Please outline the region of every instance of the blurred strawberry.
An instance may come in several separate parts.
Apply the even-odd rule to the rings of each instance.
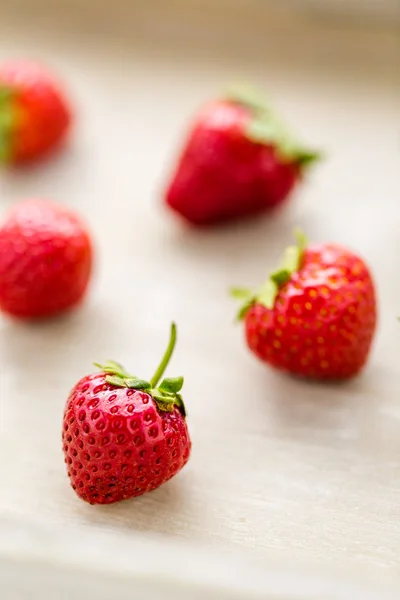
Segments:
[[[194,224],[203,225],[221,222],[262,213],[282,203],[302,177],[309,165],[317,160],[318,154],[303,147],[294,139],[274,112],[254,90],[235,90],[223,97],[206,105],[197,116],[166,192],[165,201],[175,211]]]
[[[54,149],[62,142],[70,126],[72,117],[68,103],[53,76],[37,63],[25,61],[11,61],[0,65],[0,162],[17,163],[34,160]]]
[[[86,227],[79,217],[69,209],[43,200],[29,200],[16,205],[8,214],[0,228],[0,309],[16,317],[24,318],[45,317],[70,309],[80,302],[86,291],[90,277],[92,265],[92,244]]]

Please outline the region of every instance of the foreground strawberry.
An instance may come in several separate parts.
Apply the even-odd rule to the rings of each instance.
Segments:
[[[220,99],[210,103],[198,114],[181,155],[174,174],[166,192],[166,203],[187,220],[197,225],[218,223],[263,212],[279,204],[286,199],[309,165],[319,158],[317,154],[304,148],[293,139],[279,119],[256,91],[236,90]]]
[[[333,244],[326,244],[307,247],[304,237],[299,236],[298,245],[287,248],[282,264],[256,293],[242,289],[232,290],[233,294],[244,302],[238,318],[245,319],[246,336],[249,347],[259,358],[277,368],[299,376],[321,379],[341,379],[353,376],[363,368],[368,356],[376,325],[376,305],[374,285],[367,267],[361,258],[344,248]]]
[[[81,301],[87,288],[91,272],[92,260],[92,248],[90,238],[85,226],[78,216],[68,209],[44,200],[28,200],[17,205],[8,214],[4,222],[0,227],[0,309],[16,317],[29,318],[50,316],[71,308]]]
[[[36,63],[25,61],[13,61],[0,65],[0,162],[17,163],[34,160],[58,146],[65,136],[71,123],[71,112],[63,93],[51,75]]]
[[[183,383],[183,377],[165,379],[157,386],[170,359],[176,342],[176,325],[172,324],[169,344],[164,356],[151,381],[145,381],[127,373],[123,367],[110,360],[104,365],[98,365],[100,372],[82,378],[72,391],[68,399],[63,420],[63,448],[71,484],[79,497],[92,504],[106,504],[141,495],[158,487],[175,475],[188,461],[191,448],[191,443],[186,423],[184,404],[180,393]]]

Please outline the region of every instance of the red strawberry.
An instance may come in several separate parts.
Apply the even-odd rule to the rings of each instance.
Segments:
[[[366,363],[376,327],[376,303],[374,285],[367,267],[361,258],[346,249],[334,244],[326,244],[307,247],[304,239],[299,235],[299,245],[287,248],[282,264],[255,294],[248,290],[233,290],[234,296],[244,299],[244,305],[238,316],[245,319],[246,336],[249,347],[259,358],[277,368],[299,376],[320,379],[344,379],[357,374]]]
[[[26,61],[11,61],[0,66],[0,162],[18,163],[35,159],[40,157],[58,145],[64,138],[71,122],[71,113],[66,99],[51,75],[38,64]]]
[[[90,238],[85,226],[77,215],[68,209],[43,200],[28,200],[17,205],[9,213],[0,229],[0,309],[14,316],[25,318],[49,316],[71,308],[81,300],[86,290],[91,273],[92,259],[92,248]]]
[[[72,391],[68,399],[63,419],[63,447],[70,480],[73,488],[79,497],[92,504],[106,504],[141,495],[158,487],[174,476],[188,461],[191,448],[191,443],[185,419],[185,407],[180,393],[183,383],[183,377],[165,379],[157,386],[170,359],[176,342],[176,325],[172,324],[169,345],[161,362],[150,382],[128,374],[122,366],[112,361],[99,366],[102,372],[83,377]]]
[[[285,200],[295,185],[301,178],[306,167],[317,159],[317,154],[306,150],[294,141],[278,118],[264,102],[257,92],[239,90],[207,105],[198,114],[166,193],[166,203],[190,222],[198,225],[215,223],[257,214],[272,208]]]

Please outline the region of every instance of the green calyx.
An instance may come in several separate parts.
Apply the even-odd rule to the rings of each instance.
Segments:
[[[321,158],[321,153],[309,150],[304,147],[294,138],[285,125],[274,111],[268,105],[260,91],[249,86],[237,86],[228,91],[226,95],[226,99],[234,103],[245,106],[251,112],[252,116],[249,122],[246,130],[246,134],[249,139],[257,143],[274,147],[282,160],[296,163],[303,168],[315,162]]]
[[[168,346],[160,363],[154,375],[149,381],[141,379],[128,373],[123,366],[114,361],[110,360],[103,364],[95,363],[106,375],[106,382],[117,387],[125,387],[131,389],[143,391],[151,395],[157,405],[158,409],[165,412],[172,412],[176,406],[185,417],[186,415],[185,406],[180,392],[184,381],[184,377],[165,378],[157,385],[163,374],[171,358],[176,342],[177,333],[175,323],[172,323],[170,337]]]
[[[238,320],[242,320],[250,309],[255,303],[260,304],[271,310],[274,308],[276,298],[280,288],[288,282],[294,273],[300,270],[303,262],[304,254],[307,244],[307,240],[304,234],[299,230],[294,232],[298,244],[287,247],[278,268],[272,272],[266,282],[256,291],[244,288],[235,288],[231,289],[231,295],[235,298],[241,301],[242,305],[237,315]]]
[[[0,84],[0,163],[5,163],[10,161],[12,157],[12,136],[16,119],[16,113],[14,99],[14,92],[10,89]]]

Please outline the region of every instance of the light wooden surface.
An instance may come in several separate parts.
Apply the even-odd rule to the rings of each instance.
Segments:
[[[316,569],[313,565],[277,561],[273,556],[266,561],[242,552],[223,552],[219,549],[199,546],[194,542],[180,542],[167,537],[167,541],[121,531],[88,530],[64,525],[0,516],[0,580],[2,592],[8,600],[102,600],[117,598],[121,600],[201,600],[208,598],[215,600],[398,600],[400,587],[367,577],[359,578],[327,568]]]
[[[45,518],[49,522],[165,535],[215,546],[246,548],[262,557],[317,561],[397,579],[399,575],[400,531],[400,324],[395,320],[400,311],[400,247],[399,108],[400,48],[397,34],[321,23],[232,5],[224,11],[203,3],[149,2],[146,7],[116,5],[111,14],[100,6],[54,3],[3,0],[0,10],[0,56],[34,56],[50,62],[65,79],[76,104],[78,119],[75,134],[66,152],[38,168],[0,174],[1,210],[27,196],[48,196],[75,207],[87,217],[97,242],[97,270],[93,289],[83,309],[64,319],[35,326],[0,320],[1,410],[0,467],[0,512],[16,516]],[[331,240],[350,245],[368,260],[377,281],[380,305],[379,331],[369,365],[363,376],[343,385],[312,385],[276,374],[256,361],[244,347],[241,328],[232,324],[235,307],[225,292],[230,284],[256,284],[274,264],[294,225],[299,223],[314,241]],[[328,158],[282,212],[273,217],[219,231],[198,232],[185,229],[160,207],[160,193],[188,119],[199,104],[229,82],[244,77],[261,84],[304,139],[324,149]],[[89,507],[77,499],[67,483],[61,451],[60,434],[62,411],[70,387],[91,369],[92,361],[114,357],[144,376],[149,375],[165,343],[171,318],[179,323],[179,343],[170,373],[186,375],[185,393],[194,453],[185,471],[164,487],[137,500],[105,508]]]
[[[325,17],[331,19],[342,19],[351,20],[353,25],[359,23],[365,26],[370,25],[390,27],[400,24],[400,5],[398,0],[280,0],[280,6],[285,4],[292,9],[305,10],[311,15],[316,14],[320,17]],[[264,3],[269,0],[257,0]]]

